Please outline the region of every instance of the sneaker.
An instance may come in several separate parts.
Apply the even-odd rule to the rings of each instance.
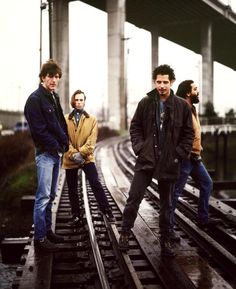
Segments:
[[[68,225],[71,226],[75,227],[80,226],[78,225],[82,222],[82,218],[81,220],[78,216],[74,216],[76,217],[73,217],[71,221],[68,222]]]
[[[60,235],[56,234],[52,231],[48,231],[47,234],[47,238],[50,242],[55,243],[59,243],[64,241],[64,237]]]
[[[50,252],[54,252],[58,251],[59,248],[53,243],[51,242],[46,238],[42,239],[44,240],[34,240],[34,244],[35,248],[40,250]]]
[[[169,235],[169,237],[170,241],[175,242],[180,242],[180,236],[173,230]]]
[[[129,248],[129,233],[127,232],[121,232],[120,234],[119,243],[118,241],[118,246],[121,251],[127,251]]]
[[[162,241],[161,244],[161,256],[165,257],[169,257],[171,258],[175,257],[175,253],[171,243],[170,240],[164,240],[166,241]]]
[[[115,218],[111,210],[109,209],[104,209],[106,210],[101,210],[101,211],[107,218],[109,222],[114,223],[115,223]]]

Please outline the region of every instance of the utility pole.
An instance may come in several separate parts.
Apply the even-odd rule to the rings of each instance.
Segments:
[[[49,57],[50,59],[53,58],[52,47],[52,4],[53,6],[52,0],[48,0],[48,5],[49,21]]]
[[[125,37],[120,39],[123,41],[124,41],[125,50],[124,65],[124,90],[125,94],[124,99],[124,129],[127,130],[128,128],[128,107],[127,109],[128,101],[128,59],[129,53],[128,40],[132,39],[130,38],[132,37]],[[122,107],[121,108],[122,110]]]
[[[40,0],[40,68],[41,70],[42,60],[42,13],[44,12],[42,12],[45,8],[46,10],[47,5],[44,1],[43,3],[42,0]]]

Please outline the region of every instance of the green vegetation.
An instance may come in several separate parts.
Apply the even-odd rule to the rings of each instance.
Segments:
[[[1,189],[0,198],[0,203],[5,206],[8,207],[14,207],[18,208],[20,205],[20,200],[23,195],[30,195],[34,194],[36,187],[36,175],[35,164],[33,163],[28,163],[30,164],[25,164],[23,165],[19,168],[14,173],[7,177]]]
[[[214,106],[212,102],[209,101],[204,104],[205,110],[204,116],[205,115],[207,117],[216,117],[217,115],[217,114],[214,109]]]
[[[34,160],[34,148],[30,134],[27,132],[3,137],[0,137],[0,166],[1,170],[0,183],[0,224],[1,228],[0,235],[0,239],[3,237],[17,237],[29,235],[30,229],[32,225],[32,212],[22,212],[20,205],[21,205],[21,198],[23,195],[34,194],[36,185],[36,174]]]

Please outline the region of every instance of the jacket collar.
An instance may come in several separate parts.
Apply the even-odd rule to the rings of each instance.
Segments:
[[[151,90],[151,91],[147,93],[147,96],[151,98],[152,100],[159,101],[160,98],[158,93],[156,89],[155,89]],[[174,93],[172,89],[171,88],[170,95],[166,101],[166,105],[167,107],[172,105],[173,101],[172,102],[174,95]]]
[[[52,96],[51,92],[46,89],[42,84],[39,84],[39,90],[43,95],[44,96],[48,99],[51,101],[49,102],[53,102]],[[55,92],[53,92],[54,97],[58,100],[59,100],[59,97],[57,93]]]
[[[84,110],[83,109],[82,115],[83,115],[87,118],[89,118],[90,117],[88,113]],[[68,119],[72,120],[71,119],[73,118],[74,114],[74,110],[69,114]]]

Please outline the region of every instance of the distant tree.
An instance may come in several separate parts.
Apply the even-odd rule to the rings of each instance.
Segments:
[[[229,111],[225,113],[225,117],[232,118],[234,118],[236,114],[236,113],[232,107],[230,110],[229,108]]]
[[[205,111],[204,115],[207,117],[217,117],[218,114],[215,112],[213,103],[209,101],[205,103],[204,106],[205,110],[203,111]]]

